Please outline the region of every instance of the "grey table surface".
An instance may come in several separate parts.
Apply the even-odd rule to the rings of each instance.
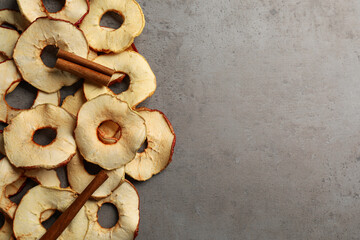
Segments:
[[[221,240],[234,239],[359,239],[360,233],[360,96],[360,2],[355,0],[342,1],[298,0],[185,0],[151,1],[139,0],[147,21],[144,32],[134,41],[140,52],[148,61],[157,77],[157,91],[143,105],[163,111],[171,121],[177,135],[177,140],[173,161],[165,171],[145,183],[135,183],[141,198],[139,239],[217,239]],[[0,8],[16,7],[14,0],[0,0]]]

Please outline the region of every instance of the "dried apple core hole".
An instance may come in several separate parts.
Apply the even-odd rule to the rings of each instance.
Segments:
[[[111,30],[115,30],[120,28],[124,21],[124,19],[122,15],[115,11],[108,11],[102,15],[100,22],[100,26],[111,31]]]
[[[40,56],[43,62],[46,66],[50,68],[54,68],[56,63],[57,58],[56,56],[59,48],[54,45],[49,45],[44,48],[43,49]]]
[[[109,229],[115,226],[119,220],[119,214],[117,209],[115,205],[111,203],[105,203],[104,202],[98,211],[97,216],[98,214],[98,223],[99,223],[101,227]]]
[[[59,212],[61,211],[55,210],[55,212],[52,216],[51,214],[51,217],[46,220],[42,222],[41,223],[43,227],[47,230],[49,229],[60,216],[63,213]]]
[[[85,160],[83,160],[83,164],[86,171],[91,175],[97,175],[102,169],[101,167],[95,164],[89,162]]]
[[[38,185],[39,184],[29,178],[25,181],[24,186],[19,192],[14,195],[8,198],[14,203],[17,204],[19,204],[24,195],[32,188]]]
[[[5,222],[5,217],[1,212],[0,214],[0,229],[4,226]]]
[[[119,81],[114,81],[110,83],[109,87],[111,91],[115,94],[119,94],[127,90],[128,90],[130,83],[130,79],[128,75],[126,75],[123,80]]]
[[[34,103],[38,93],[38,90],[31,85],[25,81],[20,81],[20,82],[12,92],[8,93],[7,93],[9,90],[6,93],[5,100],[10,107],[17,109],[30,109]],[[13,86],[13,85],[19,83],[17,82],[11,85],[9,89]]]
[[[98,126],[97,131],[98,138],[102,143],[107,144],[115,144],[121,137],[121,128],[118,123],[115,122],[111,120],[107,120],[103,122]],[[106,131],[107,126],[110,126],[111,124],[111,130]]]
[[[148,143],[147,138],[145,141],[138,150],[137,152],[140,153],[144,152],[147,147],[148,147]]]
[[[38,144],[42,146],[44,146],[48,145],[54,141],[57,135],[57,130],[49,127],[44,127],[46,128],[42,128],[35,131],[33,137],[33,141]]]
[[[42,0],[44,6],[48,12],[53,13],[59,12],[65,6],[66,0]]]

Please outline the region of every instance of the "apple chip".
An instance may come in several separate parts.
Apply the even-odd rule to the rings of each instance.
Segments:
[[[20,35],[16,30],[0,27],[0,36],[3,36],[1,40],[0,41],[0,56],[2,57],[0,60],[0,62],[4,61],[7,59],[12,59],[13,55],[13,51],[16,43]]]
[[[60,107],[49,104],[43,104],[29,110],[25,110],[15,117],[11,122],[4,130],[4,135],[5,151],[12,164],[17,167],[30,168],[35,168],[40,167],[48,169],[52,169],[67,164],[75,154],[76,150],[76,145],[73,137],[73,133],[76,122],[72,115]],[[36,130],[44,129],[49,128],[56,131],[56,137],[50,144],[43,146],[34,142],[33,137]],[[22,152],[18,150],[22,148]]]
[[[35,20],[40,17],[50,17],[52,18],[66,20],[74,24],[81,20],[85,14],[89,11],[89,4],[88,0],[65,0],[65,4],[61,10],[57,12],[49,12],[44,5],[42,0],[17,0],[18,5],[20,10],[25,17],[31,22]]]
[[[14,224],[13,228],[15,237],[19,240],[30,239],[39,239],[47,230],[42,226],[41,221],[45,219],[42,218],[42,214],[50,210],[54,210],[55,209],[61,212],[65,211],[77,197],[76,193],[68,189],[52,188],[41,186],[39,185],[29,190],[27,194],[22,199],[17,209],[14,219]],[[58,239],[67,240],[67,239],[78,240],[76,239],[83,240],[88,227],[88,220],[85,212],[85,208],[83,207]]]
[[[147,139],[147,146],[143,152],[137,153],[134,159],[130,163],[126,164],[125,170],[128,175],[134,179],[140,181],[144,181],[159,173],[166,168],[171,161],[176,139],[172,126],[166,116],[161,112],[157,110],[152,110],[145,108],[141,108],[136,110],[140,116],[145,119]]]
[[[110,196],[97,202],[93,201],[88,201],[85,206],[86,206],[86,213],[89,220],[89,225],[87,233],[85,239],[89,240],[108,239],[113,239],[130,240],[134,239],[137,235],[140,217],[139,214],[139,197],[137,191],[133,185],[129,182],[126,179]],[[115,226],[109,229],[101,227],[98,221],[98,212],[101,206],[106,203],[111,203],[116,207],[119,214],[119,219]]]
[[[66,97],[63,102],[61,107],[63,108],[76,117],[78,112],[81,107],[86,101],[83,91],[83,90],[81,87],[73,96],[71,95]]]
[[[2,10],[0,10],[0,25],[7,24],[8,24],[16,28],[17,30],[21,32],[25,30],[30,24],[30,22],[26,20],[27,19],[23,17],[20,12],[14,10],[4,9]]]
[[[24,80],[28,82],[35,87],[45,92],[51,93],[57,91],[64,86],[69,86],[75,83],[79,78],[72,74],[55,68],[51,68],[45,65],[40,57],[44,48],[48,46],[54,46],[82,57],[86,58],[89,52],[87,41],[81,30],[80,30],[70,23],[65,21],[45,18],[37,18],[23,33],[20,37],[15,47],[13,57],[18,68]]]
[[[90,47],[96,51],[109,53],[110,52],[121,52],[128,48],[134,40],[134,38],[140,35],[145,25],[145,19],[140,6],[136,1],[132,0],[115,1],[107,0],[108,1],[100,0],[91,0],[90,5],[90,10],[88,15],[86,15],[80,26],[88,40]],[[122,16],[124,21],[120,28],[109,31],[109,29],[100,27],[100,21],[103,15],[108,12],[115,12]]]
[[[130,79],[130,83],[129,88],[125,91],[117,95],[119,99],[128,103],[131,108],[133,108],[140,103],[150,96],[155,92],[156,86],[156,78],[145,58],[138,53],[133,51],[127,51],[117,54],[101,55],[94,60],[95,62],[115,70],[115,71],[127,74]],[[104,86],[100,86],[89,82],[84,82],[84,92],[85,96],[88,100],[98,96],[102,94],[108,94],[115,95],[108,87]],[[115,81],[119,77],[114,75],[111,81]]]
[[[4,217],[6,216],[3,216],[4,220],[4,224],[1,226],[0,227],[0,239],[5,240],[12,240],[13,238],[12,239],[13,232],[11,223]],[[1,215],[2,215],[1,211],[0,214]]]
[[[81,108],[78,114],[77,123],[75,134],[76,142],[80,152],[86,160],[99,166],[107,170],[112,170],[121,167],[132,160],[135,156],[136,152],[145,140],[146,129],[144,119],[132,110],[129,107],[127,103],[122,101],[111,95],[103,94],[85,103]],[[120,125],[121,135],[118,141],[112,144],[103,143],[98,137],[98,127],[104,122],[110,120]]]

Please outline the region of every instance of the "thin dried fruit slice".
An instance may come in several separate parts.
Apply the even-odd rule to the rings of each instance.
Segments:
[[[161,112],[157,110],[152,110],[145,108],[137,109],[138,114],[144,118],[147,131],[147,147],[142,153],[137,153],[134,159],[124,167],[127,174],[134,179],[140,181],[144,181],[150,179],[154,175],[159,173],[166,168],[171,161],[174,149],[176,138],[173,128],[166,116]]]
[[[6,188],[7,186],[12,184],[18,180],[22,175],[23,171],[12,166],[9,161],[8,158],[4,157],[5,158],[0,159],[0,208],[2,212],[3,212],[11,219],[13,218],[17,205],[9,199],[9,195],[6,194]]]
[[[22,16],[20,12],[14,10],[4,9],[5,10],[0,10],[0,25],[6,24],[5,23],[15,27],[17,30],[22,32],[23,31],[30,25],[30,22],[26,20],[26,18]]]
[[[13,233],[12,226],[10,222],[5,218],[4,224],[0,227],[0,239],[3,240],[9,240],[13,239],[12,237]],[[1,212],[0,214],[1,216]]]
[[[84,165],[83,159],[80,154],[76,154],[68,164],[67,166],[68,180],[70,185],[72,189],[78,193],[81,193],[87,186],[95,177],[95,175],[92,175],[87,172]],[[113,190],[117,187],[124,178],[125,172],[123,167],[117,169],[106,172],[109,177],[94,193],[92,197],[97,199],[106,197],[110,195]]]
[[[5,190],[5,195],[7,198],[13,196],[17,194],[21,191],[25,184],[27,178],[24,175],[17,180],[11,184],[7,185],[6,189]]]
[[[28,191],[21,201],[17,209],[14,219],[14,225],[13,227],[15,236],[18,240],[31,239],[39,239],[46,231],[46,230],[41,223],[43,213],[49,210],[53,210],[55,209],[61,212],[65,211],[77,197],[76,193],[68,189],[52,188],[41,186],[36,186]],[[59,240],[76,239],[83,240],[88,227],[88,220],[85,212],[85,208],[83,207],[62,234],[60,235]]]
[[[81,88],[73,95],[67,96],[64,100],[61,107],[63,108],[76,117],[81,107],[86,101],[86,99],[83,92],[83,89]]]
[[[45,92],[51,93],[57,91],[63,86],[69,86],[75,83],[79,78],[67,72],[54,68],[47,67],[43,62],[40,56],[44,48],[50,45],[55,46],[64,50],[75,54],[81,57],[87,58],[88,52],[88,46],[87,41],[81,30],[80,30],[70,23],[65,21],[45,18],[37,18],[23,33],[20,37],[15,47],[13,57],[18,68],[24,80],[28,82],[35,87]]]
[[[2,38],[0,41],[0,54],[7,59],[12,59],[13,55],[13,51],[16,43],[20,35],[16,30],[0,27],[0,36],[2,36]]]
[[[78,22],[89,10],[89,5],[88,0],[65,0],[65,4],[61,10],[57,12],[49,12],[44,5],[42,0],[17,0],[18,5],[20,10],[25,17],[31,22],[35,20],[40,17],[50,17],[58,19],[66,20],[74,24]]]
[[[88,201],[85,206],[86,206],[86,213],[89,220],[89,225],[87,233],[84,239],[90,240],[107,239],[128,240],[132,240],[137,236],[140,217],[139,214],[139,197],[137,191],[133,185],[129,182],[126,179],[110,196],[97,202],[93,201]],[[98,212],[101,206],[106,203],[112,203],[116,207],[119,214],[119,219],[117,223],[114,227],[110,228],[102,228],[98,222]]]
[[[38,92],[35,100],[32,106],[32,108],[42,104],[47,104],[45,103],[52,104],[58,106],[60,103],[61,98],[60,93],[60,91],[59,91],[52,93],[48,93],[38,90]]]
[[[93,61],[113,69],[119,72],[127,74],[129,76],[130,80],[129,88],[125,91],[117,95],[119,99],[128,103],[131,108],[133,108],[140,103],[150,96],[155,92],[156,86],[156,78],[149,65],[143,56],[136,52],[131,51],[127,51],[117,54],[101,55]],[[108,94],[115,95],[109,88],[105,86],[101,86],[87,82],[84,82],[84,92],[85,96],[88,100],[105,93]],[[112,79],[114,81],[119,77],[117,76],[113,76]]]
[[[120,52],[128,48],[134,40],[134,38],[140,35],[145,25],[145,19],[140,6],[136,1],[132,0],[115,1],[111,0],[92,0],[90,3],[90,10],[88,15],[86,15],[80,26],[89,41],[89,45],[96,51],[109,53],[110,52]],[[108,29],[100,27],[100,21],[103,15],[108,12],[115,12],[122,16],[124,21],[120,28],[109,31]]]
[[[68,163],[75,154],[76,150],[76,145],[73,137],[73,133],[76,122],[72,115],[60,107],[49,104],[43,104],[29,110],[25,110],[15,117],[11,122],[4,130],[4,135],[5,151],[12,164],[17,167],[30,168],[35,168],[40,167],[48,169],[52,169]],[[50,128],[56,130],[57,134],[55,140],[48,145],[43,146],[36,144],[33,140],[33,136],[36,130],[46,128]],[[22,152],[18,150],[22,148]]]
[[[77,123],[75,134],[76,142],[83,157],[90,162],[96,164],[105,169],[110,170],[121,167],[132,160],[135,156],[136,152],[145,140],[146,134],[146,129],[144,121],[139,115],[129,108],[128,104],[120,100],[113,96],[104,94],[85,103],[81,108],[78,114]],[[100,141],[98,137],[97,130],[101,123],[111,120],[119,125],[121,129],[121,137],[115,144],[106,144]]]

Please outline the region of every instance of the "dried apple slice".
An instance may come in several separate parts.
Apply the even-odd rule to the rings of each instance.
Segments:
[[[89,52],[87,41],[81,30],[80,30],[70,23],[65,21],[45,18],[37,18],[23,33],[20,37],[15,47],[13,57],[18,68],[24,80],[28,82],[35,87],[45,92],[51,93],[60,90],[61,87],[65,86],[69,86],[75,83],[79,78],[72,74],[55,68],[51,68],[45,65],[40,57],[43,49],[50,45],[55,46],[64,50],[85,58],[88,56],[88,50]]]
[[[133,185],[129,182],[126,179],[110,196],[97,202],[93,201],[88,201],[85,206],[86,206],[86,213],[89,220],[89,225],[87,233],[84,239],[90,240],[107,239],[132,240],[137,236],[140,217],[139,214],[139,197],[137,191]],[[114,227],[108,229],[101,227],[98,221],[98,212],[101,206],[106,203],[112,203],[116,207],[119,214],[119,219],[117,223]]]
[[[9,195],[6,194],[6,188],[7,186],[12,184],[22,177],[23,171],[12,166],[9,161],[8,158],[4,157],[5,158],[0,159],[0,208],[2,212],[3,212],[11,219],[13,218],[17,205],[9,199]]]
[[[4,9],[5,10],[0,10],[0,25],[7,24],[8,24],[15,27],[17,30],[22,32],[23,31],[30,25],[30,22],[26,20],[27,19],[23,17],[20,12],[14,10]]]
[[[11,224],[8,220],[8,219],[4,217],[5,219],[4,218],[4,223],[0,228],[0,239],[3,240],[11,240],[13,239],[12,235],[13,235],[12,225]],[[0,215],[2,215],[1,212]]]
[[[143,56],[136,52],[130,51],[127,51],[117,54],[102,55],[93,60],[98,63],[113,69],[119,72],[127,74],[129,76],[130,80],[129,88],[125,91],[117,95],[119,99],[128,103],[131,108],[133,108],[140,103],[150,96],[155,92],[156,86],[156,78],[149,65]],[[100,86],[89,82],[84,82],[84,92],[85,96],[88,100],[105,93],[108,94],[115,95],[108,87],[104,86]],[[113,76],[112,79],[114,81],[119,77],[117,76]]]
[[[136,152],[145,140],[146,129],[144,121],[139,115],[129,108],[128,104],[110,95],[104,94],[85,103],[81,108],[78,114],[77,123],[75,134],[76,142],[83,157],[88,161],[108,170],[112,170],[121,167],[132,160],[135,156]],[[119,125],[121,129],[121,136],[119,140],[112,144],[105,144],[98,138],[97,129],[102,123],[111,120]]]
[[[27,177],[32,179],[38,183],[44,186],[51,187],[56,187],[60,188],[61,184],[60,180],[55,170],[39,169],[34,169],[30,170],[26,170],[24,174]]]
[[[63,108],[76,117],[81,107],[86,101],[86,99],[83,92],[83,90],[82,88],[77,91],[76,91],[74,95],[67,96],[64,100],[61,107]]]
[[[87,187],[88,183],[92,181],[95,177],[95,175],[92,175],[87,172],[84,165],[83,159],[80,154],[76,154],[68,164],[67,166],[68,180],[70,185],[72,189],[78,193],[80,193]],[[117,187],[124,178],[125,172],[123,167],[117,169],[106,172],[109,178],[93,193],[92,197],[97,199],[106,197],[110,195],[113,190]]]
[[[85,16],[80,26],[89,41],[89,45],[96,51],[109,53],[110,52],[120,52],[128,48],[134,40],[134,38],[140,35],[145,25],[145,19],[140,6],[136,1],[132,0],[115,1],[93,0],[90,3],[90,9],[89,14]],[[110,31],[101,27],[100,25],[100,21],[103,15],[108,12],[115,12],[122,16],[124,21],[120,28]]]
[[[61,212],[65,211],[77,197],[76,193],[68,189],[52,188],[41,186],[36,186],[28,191],[21,201],[17,209],[14,219],[13,227],[15,236],[18,240],[31,239],[39,239],[47,230],[42,226],[41,221],[43,219],[42,214],[47,211],[56,209]],[[88,227],[88,220],[85,212],[85,208],[83,207],[58,239],[79,239],[83,240]]]
[[[8,59],[12,59],[13,55],[13,51],[16,43],[20,35],[16,30],[0,27],[0,36],[2,36],[2,38],[0,41],[0,54],[3,58],[4,56],[4,60]]]
[[[89,4],[88,0],[65,0],[65,4],[61,10],[57,12],[49,12],[44,5],[42,0],[17,0],[18,5],[20,10],[25,17],[31,22],[35,20],[40,17],[48,17],[65,20],[75,24],[89,11]]]
[[[36,168],[40,167],[48,169],[56,168],[68,163],[75,154],[76,150],[76,145],[73,137],[73,133],[76,122],[73,116],[60,107],[49,104],[43,104],[31,109],[22,111],[19,115],[12,119],[11,123],[4,129],[4,135],[5,151],[12,164],[17,167],[30,168]],[[37,129],[50,128],[56,130],[56,138],[49,144],[44,146],[36,144],[33,140],[33,135]],[[18,149],[24,149],[21,151]]]
[[[161,112],[157,110],[152,110],[145,108],[141,108],[136,110],[140,116],[144,117],[147,131],[147,147],[143,152],[137,153],[134,159],[124,167],[127,174],[134,179],[140,181],[144,181],[150,179],[154,175],[159,173],[166,168],[171,161],[174,149],[176,138],[173,128],[166,116]]]

